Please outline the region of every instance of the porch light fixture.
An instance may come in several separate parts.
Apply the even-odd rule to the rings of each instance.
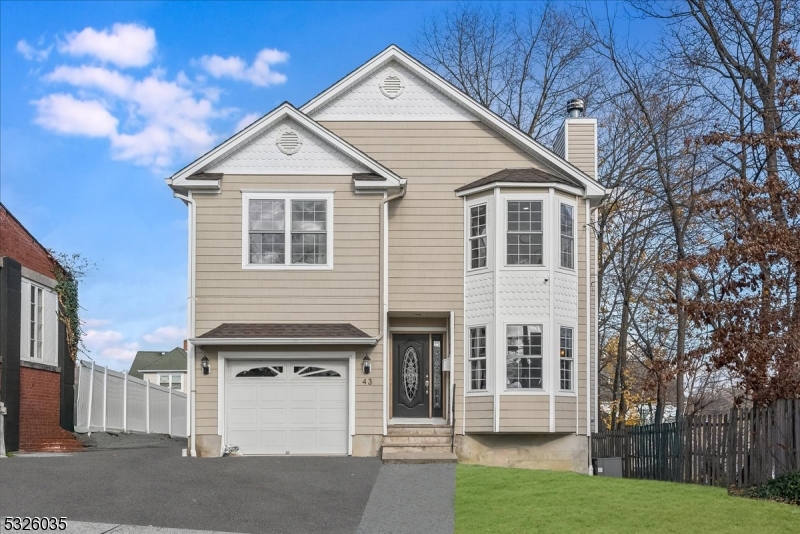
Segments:
[[[365,375],[370,373],[371,371],[371,361],[368,355],[365,355],[362,361],[362,370]]]
[[[210,371],[210,367],[209,360],[206,355],[201,360],[201,367],[204,375],[208,375]]]

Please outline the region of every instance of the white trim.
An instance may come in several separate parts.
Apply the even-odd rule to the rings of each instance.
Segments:
[[[388,309],[389,305],[388,300],[388,243],[389,235],[388,228],[389,224],[388,213],[388,196],[384,191],[382,206],[381,205],[383,225],[381,229],[382,235],[382,249],[379,253],[382,255],[381,270],[381,277],[382,287],[380,288],[382,300],[382,308],[380,312],[382,315],[382,330],[379,334],[382,340],[382,431],[384,436],[388,434],[389,407],[389,344]]]
[[[555,313],[555,277],[554,279],[556,260],[555,262],[556,251],[560,251],[560,227],[559,230],[559,239],[551,239],[550,249],[550,253],[553,257],[549,264],[549,307],[551,318]],[[555,432],[555,420],[556,416],[555,407],[555,396],[556,384],[552,383],[553,377],[553,370],[551,369],[549,378],[551,382],[549,390],[550,394],[549,403],[549,428],[550,432]],[[555,203],[555,192],[553,188],[549,188],[549,204],[551,209]],[[552,347],[556,345],[555,340],[555,327],[556,329],[555,320],[551,325],[550,331],[553,338],[553,343],[548,344]],[[560,253],[558,253],[558,264],[560,264]],[[547,247],[543,244],[543,250],[547,250]],[[552,359],[552,350],[549,355]],[[548,230],[552,233],[552,229]]]
[[[482,121],[531,154],[538,157],[558,169],[578,179],[587,185],[587,196],[601,197],[607,194],[602,185],[533,139],[463,93],[395,45],[391,45],[357,69],[301,107],[300,111],[310,116],[353,86],[366,76],[391,61],[395,61],[474,114]]]
[[[586,426],[587,436],[591,436],[591,424],[592,414],[591,403],[595,385],[592,383],[591,358],[591,289],[590,276],[591,272],[590,268],[591,264],[590,251],[590,217],[591,215],[589,202],[587,199],[584,204],[585,208],[585,255],[586,259],[585,286],[585,307],[586,315],[585,319],[586,337],[586,376],[587,380],[586,393]]]
[[[193,345],[201,347],[210,346],[236,346],[285,345],[376,345],[379,338],[369,337],[345,338],[231,338],[215,338],[211,337],[207,338],[200,337],[187,340]]]
[[[599,419],[598,408],[598,397],[599,393],[598,376],[598,351],[599,341],[598,318],[599,295],[597,288],[597,281],[598,271],[595,267],[593,279],[593,291],[594,295],[592,312],[594,316],[594,345],[592,354],[594,361],[594,370],[593,379],[595,383],[593,408],[592,408],[594,419],[594,432],[598,432]],[[596,257],[599,253],[596,233],[593,233],[595,242],[594,251],[595,249],[595,258],[591,261],[596,261]],[[593,210],[592,215],[596,225],[597,210]],[[586,297],[591,299],[591,294]]]
[[[348,391],[348,455],[352,455],[352,444],[355,433],[355,384],[357,379],[355,363],[356,351],[320,351],[298,352],[276,351],[246,352],[227,352],[221,351],[217,353],[218,369],[218,432],[221,437],[221,453],[226,441],[225,412],[225,385],[228,374],[227,360],[255,360],[272,361],[325,360],[348,361],[348,375],[347,379]]]
[[[166,180],[173,187],[193,187],[197,185],[219,188],[219,178],[216,184],[210,184],[208,180],[192,180],[191,176],[196,175],[246,144],[271,127],[288,116],[332,146],[384,178],[388,186],[398,187],[403,183],[403,179],[383,165],[368,156],[314,121],[288,103],[283,103],[272,111],[222,143],[207,153],[174,174]]]
[[[471,195],[477,194],[481,192],[494,189],[509,188],[544,189],[553,188],[566,193],[573,194],[584,199],[584,192],[576,187],[554,182],[539,183],[521,182],[494,182],[455,193],[457,197],[465,197]]]
[[[400,326],[396,326],[394,327],[389,327],[389,332],[394,333],[446,333],[449,329],[446,327],[430,327]]]
[[[454,343],[455,331],[455,312],[451,310],[449,313],[449,333],[447,334],[450,363],[450,367],[451,371],[449,373],[450,391],[452,391],[455,386],[455,374],[453,371],[455,364],[454,353],[455,341]],[[448,412],[453,413],[453,407],[448,405]],[[462,408],[465,413],[465,401],[462,401]],[[464,420],[462,417],[462,427],[465,428]],[[455,422],[453,422],[453,427],[455,427]],[[450,395],[452,401],[453,395]],[[464,432],[462,429],[462,435]]]
[[[493,223],[495,235],[493,273],[493,304],[492,327],[494,334],[494,355],[493,360],[494,368],[493,385],[494,431],[499,433],[500,419],[500,392],[505,388],[505,358],[506,354],[505,341],[505,334],[501,336],[497,335],[499,318],[498,313],[498,299],[499,267],[498,256],[506,252],[499,247],[506,245],[498,237],[498,227],[505,224],[504,216],[500,211],[503,201],[499,193],[499,188],[493,188]],[[504,340],[501,348],[500,338]],[[502,358],[502,368],[500,367]]]
[[[304,270],[332,270],[334,266],[334,193],[327,193],[300,191],[291,193],[265,190],[255,192],[242,192],[242,269],[249,270],[271,270],[275,271]],[[284,264],[250,264],[249,259],[249,204],[250,200],[276,200],[284,202],[284,215],[285,219],[284,230]],[[291,264],[291,256],[292,214],[291,203],[295,200],[324,200],[326,204],[326,264]]]

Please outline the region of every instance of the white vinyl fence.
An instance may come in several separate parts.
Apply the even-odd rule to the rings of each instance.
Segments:
[[[91,362],[79,361],[79,372],[76,431],[80,433],[111,430],[113,431],[169,434],[178,437],[188,436],[187,419],[187,394],[168,388],[109,369]]]

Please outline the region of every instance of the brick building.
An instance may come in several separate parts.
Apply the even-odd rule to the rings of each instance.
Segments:
[[[74,430],[74,363],[68,355],[66,341],[66,329],[58,317],[58,302],[53,271],[56,264],[55,259],[47,251],[4,206],[0,203],[0,399],[6,411],[2,433],[7,451],[75,450],[81,447],[70,431]]]

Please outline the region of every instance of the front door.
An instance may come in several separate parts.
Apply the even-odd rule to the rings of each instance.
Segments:
[[[429,418],[429,391],[430,387],[429,366],[429,335],[395,334],[393,352],[393,418]]]

